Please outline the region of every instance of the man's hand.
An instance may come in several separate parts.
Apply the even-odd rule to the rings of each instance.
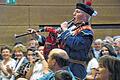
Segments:
[[[45,59],[42,52],[38,51],[36,51],[34,52],[39,54],[37,54],[40,60],[44,60]]]
[[[62,30],[65,31],[67,30],[68,26],[68,21],[67,23],[66,21],[62,23],[61,26]]]
[[[30,28],[26,30],[28,31],[26,32],[30,33],[34,33],[38,32],[34,29]]]

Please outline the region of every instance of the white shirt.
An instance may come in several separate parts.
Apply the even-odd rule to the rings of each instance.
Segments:
[[[102,50],[98,50],[98,51],[94,49],[96,48],[93,48],[93,51],[96,59],[98,60],[100,56],[100,51]]]
[[[90,74],[92,69],[94,68],[98,68],[99,66],[99,64],[96,58],[92,58],[89,62],[87,68],[87,73]]]
[[[43,71],[43,66],[41,62],[39,61],[37,61],[34,66],[32,75],[30,79],[31,80],[36,80],[43,76],[43,72],[42,69]]]
[[[15,60],[11,58],[6,64],[2,63],[5,61],[3,60],[2,59],[1,63],[4,69],[6,70],[6,66],[8,65],[9,67],[13,69],[16,65],[16,61]],[[1,73],[2,80],[10,80],[7,76],[6,77],[2,71],[0,71]]]

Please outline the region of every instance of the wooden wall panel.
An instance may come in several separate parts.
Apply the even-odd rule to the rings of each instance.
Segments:
[[[94,3],[94,5],[112,5],[110,6],[115,5],[120,5],[120,0],[95,0]]]
[[[24,6],[0,6],[0,25],[28,25],[28,13],[29,15],[28,11],[28,7]]]
[[[120,29],[94,29],[94,39],[99,39],[97,38],[102,39],[103,39],[107,36],[111,36],[111,37],[115,36],[120,35],[119,31],[120,33]]]
[[[120,14],[119,16],[120,10],[120,6],[96,6],[95,9],[98,13],[99,14],[95,17],[93,17],[93,23],[96,24],[120,24]]]
[[[31,0],[30,3],[30,4],[35,5],[72,5],[76,3],[76,0],[35,0],[37,1]]]
[[[17,5],[24,5],[22,4],[27,5],[75,5],[76,2],[79,2],[83,0],[17,0]]]
[[[20,34],[26,32],[26,31],[28,28],[28,26],[0,26],[0,45],[8,45],[6,44],[11,45],[13,45],[14,44],[16,40],[14,36],[14,34]],[[26,38],[25,37],[23,38],[19,38],[20,41],[26,42]],[[18,40],[18,39],[17,38],[17,40]]]
[[[67,7],[69,6],[55,6],[57,7],[53,6],[48,6],[50,7],[46,6],[33,6],[35,7],[31,7],[30,10],[31,14],[30,12],[30,21],[31,25],[35,25],[46,24],[59,24],[64,21],[66,20],[67,21],[71,19],[72,19],[73,14],[72,16],[72,14],[74,10],[74,7],[73,6]]]

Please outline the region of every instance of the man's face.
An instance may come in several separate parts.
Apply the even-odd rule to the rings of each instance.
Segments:
[[[33,51],[28,50],[30,51],[27,52],[27,57],[29,61],[32,60],[33,60]]]
[[[74,21],[75,23],[79,23],[86,20],[86,16],[85,12],[79,9],[75,9],[74,13],[73,11],[73,16],[75,20]]]
[[[48,56],[48,60],[47,60],[49,68],[49,69],[54,70],[56,61],[54,60],[56,59],[52,59],[51,56]]]
[[[44,46],[39,46],[38,49],[38,51],[42,54],[44,54]]]
[[[94,44],[94,48],[98,51],[101,49],[102,45],[101,43],[97,42],[95,43]]]
[[[36,45],[36,41],[34,40],[30,40],[29,43],[29,47],[35,47]]]

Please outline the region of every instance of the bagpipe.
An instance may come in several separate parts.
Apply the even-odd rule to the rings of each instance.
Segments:
[[[30,32],[20,34],[16,35],[18,34],[14,34],[14,37],[17,38],[25,36],[32,34],[35,34],[37,32],[46,32],[57,33],[61,33],[62,31],[62,30],[59,26],[57,29],[53,27],[49,26],[46,27],[41,29],[40,29],[35,32],[29,33]],[[68,22],[68,26],[70,26],[73,22],[74,18],[69,21]]]
[[[44,56],[46,60],[48,57],[48,55],[51,49],[52,50],[54,48],[58,48],[58,47],[60,43],[60,41],[58,39],[58,34],[60,34],[64,31],[60,28],[62,27],[57,28],[57,29],[51,26],[46,26],[45,28],[41,29],[38,30],[38,31],[30,33],[25,33],[17,35],[15,35],[15,38],[17,38],[28,35],[33,34],[35,34],[37,32],[49,32],[49,33],[45,40],[44,49]],[[72,31],[74,31],[81,27],[81,26],[85,24],[86,23],[82,22],[81,23],[76,26],[76,27],[71,30]],[[74,25],[77,25],[75,24],[74,23],[74,19],[75,18],[71,19],[72,20],[68,21],[68,28],[74,24]]]
[[[37,32],[48,32],[48,37],[47,35],[45,39],[44,50],[44,55],[45,59],[47,59],[49,51],[53,49],[54,48],[58,48],[58,39],[57,41],[58,34],[62,33],[63,31],[60,26],[59,28],[58,26],[57,30],[55,27],[49,26],[47,26],[43,28],[38,30],[35,32],[34,31],[31,33],[29,33],[29,32],[17,35],[15,33],[14,37],[17,38],[25,36],[32,34],[35,34]],[[72,23],[73,24],[74,19],[70,19],[72,20],[68,21],[68,25],[69,27]]]

